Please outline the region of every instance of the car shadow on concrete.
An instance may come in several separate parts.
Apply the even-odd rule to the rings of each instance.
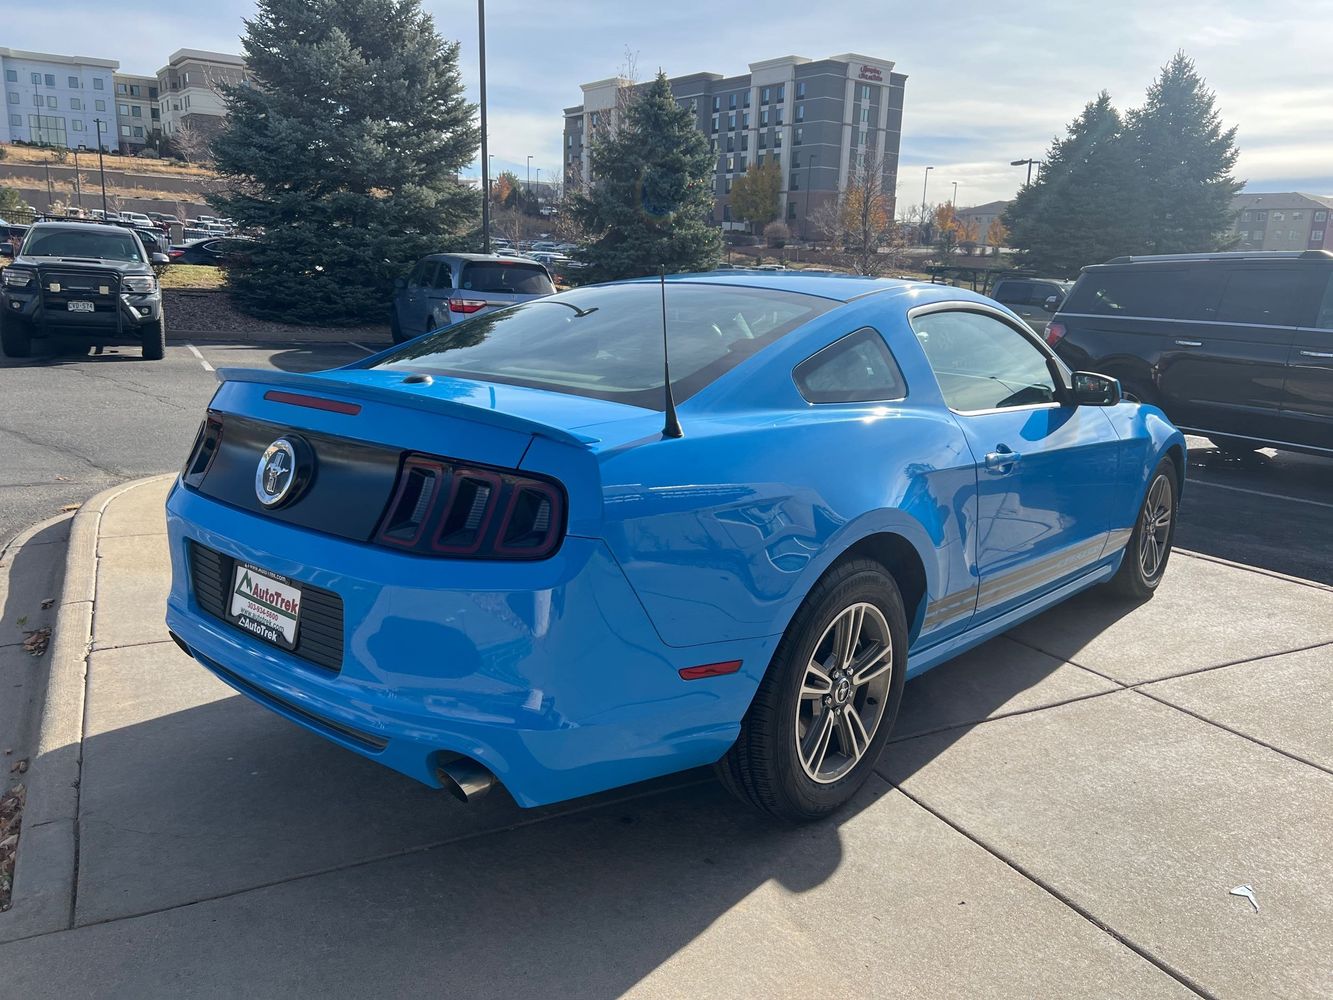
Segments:
[[[179,684],[196,684],[203,670],[165,643],[150,648],[95,653],[90,675],[89,718],[98,718],[98,700],[121,688],[145,691],[144,719],[86,736],[81,787],[78,924],[94,923],[213,898],[210,921],[241,920],[244,926],[227,927],[228,947],[208,950],[208,967],[191,970],[195,983],[231,984],[259,969],[315,969],[333,946],[349,961],[371,966],[381,995],[408,994],[426,982],[450,982],[460,996],[616,997],[647,978],[757,892],[785,892],[796,915],[805,897],[836,880],[855,842],[858,864],[903,864],[889,785],[876,774],[851,804],[827,820],[797,827],[775,821],[729,798],[705,768],[541,810],[519,810],[502,790],[469,807],[329,743],[217,686],[214,699],[187,710],[153,717],[151,702]],[[988,717],[1097,694],[1108,685],[1054,658],[1001,637],[907,685],[896,741],[932,731],[940,752]],[[119,972],[126,988],[142,985],[156,961],[153,941],[130,944]],[[322,966],[294,992],[309,995],[339,987]],[[864,908],[877,889],[862,886],[855,906]]]

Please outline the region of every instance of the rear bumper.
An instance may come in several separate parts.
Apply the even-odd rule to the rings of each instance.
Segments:
[[[549,561],[521,564],[420,558],[320,535],[223,505],[176,484],[166,503],[173,577],[167,612],[167,625],[201,663],[242,693],[316,733],[434,787],[440,786],[435,771],[441,761],[461,754],[488,766],[522,806],[546,804],[713,762],[731,746],[777,638],[673,648],[661,643],[615,561],[599,540],[571,537]],[[189,539],[227,555],[338,594],[344,606],[344,656],[341,671],[332,672],[255,638],[202,610],[190,589]],[[734,659],[745,663],[740,673],[685,682],[677,674],[682,667]]]

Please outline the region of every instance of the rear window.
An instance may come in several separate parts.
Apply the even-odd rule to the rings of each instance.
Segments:
[[[662,410],[664,381],[661,290],[656,283],[641,283],[586,287],[476,316],[409,343],[371,367],[432,373],[535,387]],[[665,293],[673,393],[681,402],[793,329],[836,306],[837,302],[801,294],[766,289],[669,282]]]
[[[30,232],[21,250],[22,256],[77,257],[130,262],[144,262],[145,258],[136,237],[129,233],[103,233],[94,231],[56,230]]]
[[[555,290],[546,271],[539,264],[526,264],[514,262],[482,262],[464,264],[461,283],[461,289],[487,293],[531,294],[542,295],[552,294]]]

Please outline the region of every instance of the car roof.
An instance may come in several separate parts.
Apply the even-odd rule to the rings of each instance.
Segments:
[[[1326,250],[1293,250],[1289,251],[1229,251],[1209,253],[1125,256],[1117,257],[1102,264],[1087,265],[1083,270],[1091,268],[1132,266],[1136,267],[1188,263],[1223,263],[1227,262],[1268,263],[1299,261],[1322,262],[1333,262],[1333,252]]]
[[[530,258],[515,255],[497,254],[463,253],[439,253],[427,255],[424,259],[433,260],[458,260],[466,262],[509,261],[520,263],[537,263]]]
[[[29,229],[43,231],[59,229],[82,232],[89,231],[110,234],[117,234],[132,231],[121,225],[94,223],[71,220],[69,221],[46,221],[34,223]]]
[[[910,293],[922,302],[956,299],[989,303],[989,299],[970,291],[953,286],[901,279],[878,278],[834,273],[804,274],[798,271],[775,272],[737,269],[718,272],[685,273],[667,276],[667,281],[754,288],[800,293],[847,303],[865,296],[889,292]],[[632,280],[643,282],[659,280],[646,277]]]

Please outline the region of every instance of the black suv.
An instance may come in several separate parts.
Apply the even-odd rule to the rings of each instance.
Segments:
[[[1224,451],[1244,452],[1267,446],[1333,456],[1333,253],[1322,250],[1126,257],[1086,268],[1047,328],[1046,340],[1072,369],[1098,371],[1119,378],[1125,391],[1160,407],[1182,430],[1206,436]]]
[[[149,255],[134,231],[115,226],[74,222],[47,222],[31,225],[15,258],[0,271],[0,346],[8,357],[28,357],[33,339],[57,335],[84,339],[97,343],[140,343],[145,359],[162,359],[165,351],[165,323],[161,295],[152,264],[165,264],[170,259],[160,253]]]

